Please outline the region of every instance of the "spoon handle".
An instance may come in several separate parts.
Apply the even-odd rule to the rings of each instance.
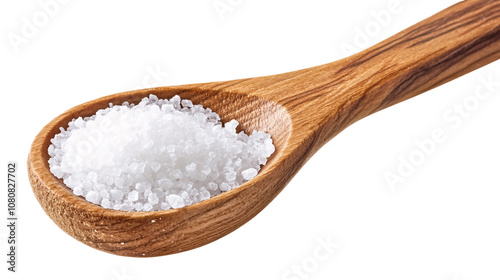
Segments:
[[[262,85],[270,93],[268,97],[288,109],[292,118],[305,120],[300,122],[301,130],[305,131],[309,125],[311,133],[321,133],[318,145],[320,146],[351,124],[360,119],[378,111],[427,91],[492,62],[500,58],[500,0],[466,0],[448,8],[364,51],[341,60],[327,64],[272,77],[273,81],[263,79]]]

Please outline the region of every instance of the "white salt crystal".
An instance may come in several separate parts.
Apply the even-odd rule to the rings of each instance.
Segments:
[[[211,170],[209,169],[204,169],[200,171],[202,172],[201,173],[206,176],[210,174]]]
[[[186,191],[181,191],[180,193],[180,197],[181,197],[186,200],[187,199],[189,199],[189,193]]]
[[[151,189],[151,184],[148,182],[140,182],[136,184],[135,187],[136,190],[141,193],[147,190]]]
[[[119,210],[126,211],[132,211],[133,209],[133,205],[125,204],[125,203],[121,205],[121,209]]]
[[[231,171],[229,171],[225,173],[225,177],[227,181],[234,181],[236,178],[236,171],[235,173],[232,169]]]
[[[195,165],[197,164],[193,162],[189,164],[188,164],[185,169],[188,172],[193,172],[195,170],[197,165]]]
[[[254,178],[257,175],[258,171],[254,168],[250,168],[243,171],[242,170],[242,175],[245,180],[250,180]]]
[[[225,124],[224,127],[230,132],[234,132],[235,134],[236,128],[238,125],[239,124],[238,121],[234,120],[231,120],[231,121]]]
[[[58,178],[62,178],[67,186],[72,189],[74,194],[85,197],[89,201],[110,209],[125,211],[151,211],[178,208],[207,199],[222,192],[228,191],[255,177],[260,167],[275,150],[270,135],[260,131],[254,131],[250,136],[243,132],[235,133],[239,124],[235,119],[223,124],[218,115],[211,110],[175,96],[169,100],[163,100],[151,95],[136,105],[125,102],[121,105],[110,104],[110,108],[99,110],[94,116],[74,119],[53,138],[48,149],[50,171]]]
[[[175,145],[169,145],[166,147],[166,151],[170,153],[173,153],[176,149]]]
[[[93,191],[89,191],[84,198],[90,202],[95,203],[95,204],[99,203],[99,194],[97,192]]]
[[[128,197],[127,195],[128,200],[133,202],[138,200],[139,196],[139,193],[138,192],[134,190],[135,191],[131,191],[128,195]]]
[[[135,203],[134,208],[136,211],[142,211],[144,206],[142,203],[138,202],[139,203]]]
[[[94,189],[94,185],[91,181],[85,180],[83,184],[83,187],[85,191],[90,191]]]
[[[193,107],[193,103],[189,100],[182,100],[181,103],[183,107],[189,107],[187,108]]]
[[[204,190],[200,190],[200,196],[201,200],[205,200],[210,198],[210,192],[206,189],[202,189]]]
[[[120,190],[112,190],[114,189],[110,190],[110,195],[112,200],[117,201],[121,201],[123,199],[124,193]]]
[[[173,185],[171,180],[170,180],[166,178],[161,178],[163,179],[158,180],[158,182],[157,182],[160,188],[161,187],[163,189],[169,189]]]
[[[207,185],[207,189],[211,191],[214,191],[218,189],[218,185],[216,183],[210,182]]]
[[[110,203],[109,199],[103,198],[101,203],[101,207],[102,205],[105,208],[109,208],[107,209],[111,208],[111,201]]]
[[[85,121],[81,118],[83,117],[80,117],[74,121],[74,125],[78,128],[81,128],[85,127]]]
[[[161,164],[157,162],[152,162],[151,164],[150,162],[151,169],[155,172],[156,172],[161,168]]]
[[[168,203],[164,202],[162,202],[160,206],[160,207],[162,210],[166,210],[170,209],[170,205],[169,207]]]
[[[73,193],[76,195],[80,196],[84,194],[84,189],[81,187],[77,187],[73,189]]]
[[[274,144],[273,146],[272,141],[269,137],[269,139],[266,139],[264,143],[265,143],[266,152],[267,154],[271,154],[274,153],[275,149]]]
[[[155,193],[159,199],[163,198],[165,196],[165,192],[160,188],[155,188],[153,191],[153,193]]]
[[[108,190],[102,189],[100,192],[101,197],[107,199],[111,198],[110,197],[110,192],[109,194]]]
[[[184,201],[184,200],[181,196],[173,194],[167,196],[167,201],[169,205],[173,208],[180,208],[185,206]]]
[[[144,204],[143,210],[146,211],[150,211],[154,208],[153,207],[150,203],[145,203],[147,204]]]
[[[154,193],[151,194],[147,196],[148,200],[149,203],[153,205],[156,205],[159,201],[159,200],[158,196]]]
[[[113,183],[118,187],[123,187],[125,180],[123,178],[119,177],[114,177],[114,181]],[[116,175],[114,176],[120,176],[118,175],[120,174]]]
[[[94,171],[92,171],[87,174],[86,180],[92,182],[92,183],[96,183],[97,181],[97,173]]]
[[[149,103],[155,103],[159,101],[158,97],[156,95],[150,94],[149,97]]]
[[[228,191],[232,188],[231,187],[228,183],[224,182],[219,185],[219,189],[223,192]]]
[[[61,167],[59,166],[51,166],[50,171],[58,178],[62,178],[64,174],[64,173]]]

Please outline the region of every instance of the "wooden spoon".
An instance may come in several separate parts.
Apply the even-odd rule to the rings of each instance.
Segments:
[[[62,114],[45,126],[33,142],[28,161],[29,178],[34,192],[43,209],[58,226],[81,242],[103,251],[119,255],[141,257],[159,256],[189,250],[209,243],[235,230],[260,212],[286,185],[309,158],[323,145],[348,126],[369,115],[438,86],[500,58],[500,0],[468,0],[459,3],[356,55],[328,64],[278,75],[221,82],[145,89],[112,95],[79,105]],[[202,202],[179,209],[151,212],[127,212],[104,209],[77,196],[49,171],[47,150],[53,137],[74,118],[93,115],[97,110],[107,107],[109,103],[120,104],[125,101],[136,102],[152,93],[161,98],[169,98],[176,95],[213,109],[226,121],[236,118],[244,131],[263,130],[271,134],[277,149],[258,176],[239,187]]]

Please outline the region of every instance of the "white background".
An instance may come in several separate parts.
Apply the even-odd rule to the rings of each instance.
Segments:
[[[321,149],[272,203],[254,219],[233,233],[207,246],[175,255],[144,259],[115,256],[92,249],[75,240],[63,232],[45,215],[31,191],[25,165],[31,142],[45,124],[70,107],[106,95],[143,87],[225,80],[280,73],[334,61],[348,55],[340,46],[355,45],[357,30],[372,28],[365,39],[374,44],[458,1],[444,0],[398,0],[399,8],[384,25],[373,26],[374,14],[386,9],[391,0],[325,1],[286,0],[272,1],[220,1],[234,6],[220,17],[211,0],[199,1],[70,1],[60,4],[44,24],[40,1],[2,1],[0,5],[0,40],[1,144],[2,182],[6,182],[6,161],[15,159],[19,164],[19,227],[18,274],[6,273],[6,262],[1,265],[0,279],[101,279],[112,280],[147,279],[397,279],[484,280],[500,278],[500,193],[499,162],[500,86],[496,86],[488,99],[479,102],[477,108],[459,124],[442,118],[455,105],[471,99],[482,78],[500,82],[500,63],[495,63],[418,97],[378,113],[353,125]],[[400,157],[407,158],[418,149],[415,141],[430,138],[434,129],[442,129],[447,137],[404,181],[391,188],[384,177],[387,172],[397,173]],[[314,260],[314,251],[321,250],[319,240],[332,239],[339,244],[326,259]],[[26,20],[33,23],[35,15],[38,28],[27,37],[21,34]],[[1,253],[5,259],[7,229],[1,225]],[[6,191],[1,191],[1,217],[6,216]],[[291,271],[295,265],[306,271],[304,275],[296,275]],[[16,35],[24,38],[18,46],[10,41]]]

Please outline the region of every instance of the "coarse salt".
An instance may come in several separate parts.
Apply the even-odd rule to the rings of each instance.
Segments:
[[[152,211],[183,207],[204,200],[239,186],[246,181],[253,179],[275,149],[269,134],[256,130],[250,135],[236,131],[238,123],[235,119],[223,125],[218,115],[209,109],[175,96],[169,100],[152,95],[136,105],[125,102],[121,105],[111,105],[90,117],[74,119],[54,137],[48,150],[50,157],[49,162],[50,170],[56,177],[64,180],[65,185],[72,189],[74,193],[93,203],[109,209],[128,211]]]

